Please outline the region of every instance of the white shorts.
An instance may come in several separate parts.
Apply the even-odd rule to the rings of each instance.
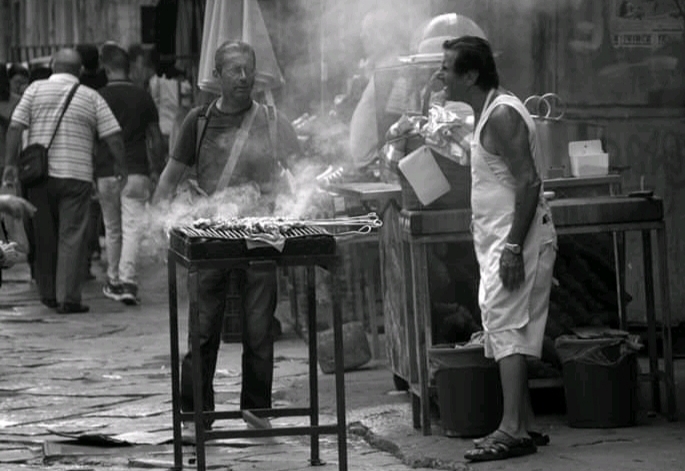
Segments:
[[[541,357],[545,330],[549,306],[549,300],[552,283],[554,265],[556,258],[556,244],[545,243],[540,253],[534,284],[531,290],[529,300],[529,321],[520,328],[501,330],[494,332],[485,332],[484,338],[485,356],[489,358],[493,358],[497,361],[510,355],[519,354],[537,358]]]

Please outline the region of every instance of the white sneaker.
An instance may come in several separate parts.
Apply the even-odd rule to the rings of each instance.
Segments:
[[[250,411],[244,410],[242,413],[243,420],[246,422],[248,429],[256,430],[257,429],[271,429],[272,427],[270,420],[267,418],[260,418],[251,413]]]

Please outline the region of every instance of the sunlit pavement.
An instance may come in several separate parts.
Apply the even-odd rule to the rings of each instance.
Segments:
[[[99,279],[87,283],[83,301],[92,308],[88,314],[61,315],[41,305],[24,266],[4,271],[0,297],[0,470],[168,469],[172,465],[168,314],[166,267],[160,264],[144,269],[141,278],[141,306],[128,307],[105,298],[101,292],[103,275],[101,266],[93,269]],[[471,445],[470,440],[445,438],[436,424],[430,437],[411,427],[410,399],[405,392],[396,391],[387,364],[381,358],[359,370],[346,373],[347,412],[349,428],[348,459],[350,470],[458,469],[601,470],[680,470],[685,456],[685,426],[683,422],[668,423],[663,418],[642,415],[639,426],[619,429],[572,429],[566,426],[564,416],[540,416],[540,428],[551,435],[552,443],[534,455],[500,462],[468,465],[462,455]],[[266,442],[253,439],[215,441],[208,446],[208,469],[243,470],[310,470],[308,437],[279,437]],[[290,331],[284,319],[285,334],[276,344],[274,406],[303,405],[307,402],[307,352],[305,343]],[[215,385],[218,409],[237,408],[240,388],[240,344],[222,343]],[[334,420],[334,376],[320,374],[321,423]],[[321,436],[322,471],[338,469],[336,437]],[[685,419],[685,361],[676,361],[681,417]],[[186,302],[181,282],[181,346],[185,345]],[[184,447],[184,466],[193,470],[193,447]],[[304,423],[305,418],[280,419],[284,424]],[[244,427],[243,422],[226,422],[221,427]]]

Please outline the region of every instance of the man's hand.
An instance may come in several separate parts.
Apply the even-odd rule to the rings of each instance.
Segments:
[[[6,165],[3,172],[2,181],[2,186],[9,186],[16,187],[17,182],[18,178],[18,170],[17,166],[13,165]]]
[[[0,196],[0,213],[6,213],[16,218],[21,218],[25,215],[31,217],[34,215],[37,208],[23,198],[12,195],[5,194]]]
[[[122,189],[126,186],[127,182],[127,173],[119,168],[118,171],[115,167],[115,177],[119,183],[120,184],[120,188]]]
[[[507,249],[503,249],[500,261],[500,270],[499,268],[500,277],[505,288],[511,291],[518,289],[523,284],[525,277],[523,254],[516,254]]]

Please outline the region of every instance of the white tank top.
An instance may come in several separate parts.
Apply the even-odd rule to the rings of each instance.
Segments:
[[[482,145],[481,138],[482,130],[494,109],[500,105],[509,106],[513,108],[521,115],[529,130],[529,142],[531,154],[535,161],[538,174],[541,175],[542,157],[539,153],[535,124],[522,102],[515,96],[507,94],[502,94],[492,99],[494,89],[488,96],[480,119],[475,128],[471,152],[471,164],[472,182],[471,203],[474,219],[489,218],[500,218],[506,215],[513,217],[515,201],[515,183],[514,178],[501,157],[488,152]],[[544,204],[543,189],[541,184],[540,199]]]

